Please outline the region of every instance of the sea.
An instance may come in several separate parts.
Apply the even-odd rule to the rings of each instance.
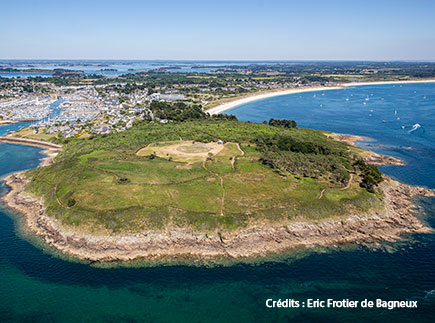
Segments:
[[[170,61],[154,60],[60,60],[0,60],[0,67],[19,69],[21,72],[2,72],[0,69],[0,77],[15,78],[40,77],[51,77],[53,69],[65,69],[75,71],[83,71],[84,75],[100,75],[108,77],[114,77],[127,74],[133,74],[143,72],[162,70],[175,73],[179,72],[186,73],[207,73],[215,71],[224,66],[234,66],[249,65],[253,62],[233,61],[182,61],[174,60]],[[44,69],[45,73],[31,72],[36,69]],[[255,62],[262,64],[268,64],[273,62],[266,61],[264,62]]]
[[[121,266],[101,266],[84,263],[60,256],[20,230],[21,216],[2,206],[0,210],[0,322],[435,322],[435,233],[406,235],[401,241],[380,243],[375,245],[353,244],[324,248],[319,247],[308,250],[297,250],[281,255],[245,263],[219,265],[203,264],[160,264],[134,263]],[[302,93],[270,98],[249,103],[226,112],[246,121],[259,122],[271,119],[295,119],[299,126],[367,137],[367,141],[359,142],[359,146],[403,159],[407,165],[381,167],[384,173],[402,182],[435,188],[435,82],[360,86],[345,89]],[[0,145],[0,176],[22,170],[36,167],[43,156],[40,148],[4,143]],[[336,300],[374,301],[374,307],[341,308],[327,307],[308,308],[308,299],[323,301]],[[430,226],[435,227],[435,198],[418,198],[419,217]],[[375,307],[378,299],[385,301],[417,301],[417,308],[395,308]],[[299,307],[266,307],[271,301],[298,300]],[[4,135],[9,129],[1,125],[0,135]],[[5,194],[8,189],[1,183],[0,194]]]

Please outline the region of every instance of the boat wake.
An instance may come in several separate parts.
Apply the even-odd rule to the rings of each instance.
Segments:
[[[431,290],[428,292],[426,294],[423,299],[426,299],[435,295],[435,289]]]
[[[421,125],[417,123],[413,125],[411,130],[408,131],[408,133],[411,133],[419,129],[420,127],[421,129]]]

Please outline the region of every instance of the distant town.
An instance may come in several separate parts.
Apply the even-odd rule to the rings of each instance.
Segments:
[[[403,63],[341,63],[324,65],[320,63],[307,63],[301,64],[291,63],[231,65],[224,66],[192,65],[191,68],[201,72],[180,72],[176,66],[169,67],[172,71],[163,68],[142,72],[115,75],[87,74],[77,70],[57,69],[51,72],[40,67],[36,71],[49,75],[3,77],[8,73],[27,71],[10,67],[0,67],[0,99],[0,120],[1,124],[25,121],[31,122],[30,126],[33,131],[64,138],[102,134],[121,131],[131,127],[135,121],[145,120],[151,122],[169,123],[174,119],[161,112],[163,103],[169,111],[173,107],[200,107],[203,111],[229,101],[257,93],[262,93],[295,88],[308,88],[318,86],[336,86],[340,84],[352,82],[419,79],[435,77],[435,64]],[[106,74],[115,70],[108,68],[103,70]],[[401,65],[401,69],[395,69],[394,64]]]

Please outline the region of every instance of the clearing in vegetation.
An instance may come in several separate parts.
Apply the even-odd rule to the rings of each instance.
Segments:
[[[197,143],[193,141],[179,141],[177,142],[157,143],[151,144],[139,150],[137,153],[138,156],[146,156],[154,154],[158,157],[166,159],[171,159],[175,161],[185,162],[194,161],[202,161],[206,159],[210,154],[216,155],[224,148],[224,144],[219,144],[215,142],[205,143]]]

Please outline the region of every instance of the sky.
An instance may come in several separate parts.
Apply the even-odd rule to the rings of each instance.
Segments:
[[[86,0],[0,0],[0,59],[152,59],[173,60],[430,60],[435,61],[435,0],[378,0],[348,1],[330,0],[286,0],[214,0],[151,1],[145,0]]]

